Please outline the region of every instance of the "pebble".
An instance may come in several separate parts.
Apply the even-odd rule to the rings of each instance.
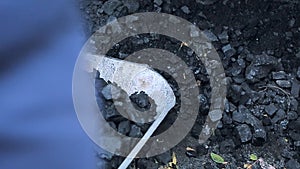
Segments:
[[[231,75],[234,76],[235,76],[239,75],[242,71],[242,67],[241,67],[236,64],[237,65],[234,64],[230,71],[231,71]]]
[[[154,0],[154,3],[158,5],[158,6],[162,5],[163,1],[161,0]]]
[[[279,109],[276,113],[274,117],[272,118],[272,122],[274,123],[278,123],[277,122],[284,119],[285,117],[285,111],[283,109]]]
[[[222,117],[223,111],[219,110],[220,109],[216,109],[211,111],[210,111],[208,115],[209,115],[210,120],[213,122],[220,120]]]
[[[119,89],[113,85],[111,84],[106,85],[104,88],[103,88],[101,92],[104,98],[107,100],[115,99],[119,98],[121,93]]]
[[[237,126],[236,127],[237,131],[241,141],[243,143],[250,141],[252,137],[252,134],[250,129],[248,125],[244,124],[241,125]]]
[[[213,42],[218,41],[218,39],[216,35],[212,32],[211,31],[206,29],[206,30],[203,31],[204,35],[205,34],[208,39],[209,40]]]
[[[113,122],[108,122],[108,123],[110,126],[111,127],[117,131],[117,128],[115,123]]]
[[[263,54],[261,55],[256,55],[253,61],[253,63],[255,66],[270,65],[276,65],[278,61],[277,58],[274,57],[269,55]]]
[[[295,141],[300,141],[300,134],[293,131],[292,130],[289,134],[291,138]]]
[[[231,57],[236,54],[236,50],[233,48],[232,48],[230,44],[228,44],[222,47],[223,54],[224,52],[225,57]]]
[[[220,38],[221,43],[224,43],[222,44],[227,43],[228,43],[228,39],[229,37],[227,31],[223,31],[222,33],[218,35],[219,40]]]
[[[295,23],[296,19],[295,21],[295,18],[293,18],[288,22],[289,26],[289,27],[293,27]]]
[[[124,7],[125,6],[126,6],[128,10],[128,13],[133,13],[137,11],[139,9],[140,5],[138,0],[123,0]]]
[[[141,132],[141,128],[135,125],[132,125],[130,130],[129,137],[133,137],[140,138],[143,136],[143,133]]]
[[[278,61],[277,60],[275,57],[269,55],[263,54],[261,55],[255,55],[252,60],[251,64],[246,68],[246,72],[245,73],[246,79],[252,82],[258,82],[259,80],[268,76],[270,71],[276,66]]]
[[[266,140],[267,135],[265,130],[262,128],[258,128],[256,129],[255,130],[253,136],[253,144],[259,146],[263,145],[263,144]]]
[[[123,121],[119,123],[118,128],[118,132],[124,135],[127,135],[125,134],[129,133],[130,129],[130,121],[126,120],[127,121]]]
[[[276,72],[272,72],[272,78],[275,80],[279,80],[286,79],[287,75],[284,71],[280,71]]]
[[[187,6],[182,6],[181,9],[185,14],[190,14],[190,12],[191,12]]]
[[[128,55],[128,54],[121,52],[119,52],[118,55],[119,55],[119,59],[125,59]]]
[[[299,66],[297,71],[297,77],[300,79],[300,67]],[[300,52],[299,52],[300,53]],[[300,55],[300,54],[299,54]]]
[[[268,67],[256,66],[252,64],[250,65],[246,68],[246,74],[245,72],[246,78],[246,79],[252,82],[257,82],[261,80],[259,79],[261,79],[268,76],[271,69],[271,68]]]
[[[266,126],[270,126],[272,123],[271,119],[268,117],[263,117],[262,122],[263,125]]]
[[[289,111],[287,114],[287,119],[290,120],[294,120],[298,118],[298,116],[297,112],[293,111]]]
[[[222,122],[225,124],[232,124],[232,120],[233,122],[232,117],[231,119],[229,115],[226,114],[228,113],[224,113],[223,115]]]
[[[244,82],[245,80],[246,79],[242,76],[240,75],[242,74],[239,75],[232,78],[235,83],[240,84]]]
[[[104,112],[104,115],[103,115],[105,119],[105,120],[109,121],[113,121],[122,117],[120,115],[114,108],[110,107],[108,108],[106,108]]]
[[[103,88],[101,92],[104,98],[108,100],[112,99],[111,88],[112,85],[108,84],[110,85],[107,85]]]
[[[273,116],[278,109],[273,103],[271,104],[270,104],[266,106],[265,107],[265,111],[269,116]]]
[[[107,23],[115,21],[117,18],[114,16],[109,16],[107,20]]]
[[[280,127],[281,125],[282,129],[286,130],[288,125],[289,121],[285,119],[286,120],[284,120],[280,122]]]
[[[290,88],[291,86],[291,82],[287,80],[276,80],[277,85],[283,88]]]
[[[300,163],[293,159],[290,159],[286,164],[286,166],[285,164],[286,169],[300,169]]]
[[[109,0],[105,2],[102,7],[104,12],[109,15],[113,14],[113,13],[116,8],[122,4],[119,0]]]
[[[259,129],[260,130],[264,130],[263,125],[262,127],[262,122],[257,118],[250,113],[248,113],[246,114],[245,123],[246,123],[252,126],[252,128],[253,126],[255,130]]]
[[[228,113],[230,112],[230,103],[226,98],[225,103],[224,111]]]
[[[244,59],[240,58],[238,58],[237,61],[238,65],[243,68],[247,67],[246,66]]]
[[[291,91],[291,95],[295,97],[295,98],[299,97],[300,87],[300,82],[299,81],[294,79],[292,83]]]
[[[244,123],[245,121],[246,116],[245,115],[244,113],[238,111],[234,111],[232,114],[232,120],[240,123]]]
[[[295,111],[299,110],[298,109],[299,101],[298,103],[297,99],[293,98],[290,98],[290,109]]]
[[[132,102],[136,104],[139,108],[146,109],[146,110],[150,108],[151,104],[150,104],[148,95],[144,92],[143,91],[139,93],[137,93],[137,92],[133,94],[129,97]]]
[[[200,94],[199,93],[198,98],[200,102],[200,105],[203,106],[207,105],[208,104],[208,100],[206,96],[204,94]]]

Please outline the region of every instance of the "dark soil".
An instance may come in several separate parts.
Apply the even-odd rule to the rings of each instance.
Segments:
[[[149,47],[165,49],[177,54],[190,66],[197,80],[201,81],[199,97],[201,104],[200,112],[194,127],[186,138],[178,145],[169,151],[161,155],[147,159],[135,159],[130,168],[147,168],[152,169],[164,166],[171,161],[173,151],[177,158],[177,167],[183,169],[206,168],[244,168],[244,164],[252,164],[252,168],[265,168],[260,160],[254,161],[250,160],[249,155],[256,154],[258,158],[276,168],[300,169],[300,96],[300,2],[291,0],[199,0],[192,1],[170,0],[110,0],[106,1],[86,0],[79,3],[85,20],[86,34],[90,35],[107,22],[119,17],[138,12],[152,11],[167,13],[182,17],[193,23],[210,35],[212,41],[219,54],[229,81],[226,107],[220,124],[212,137],[203,145],[198,144],[197,139],[205,120],[209,107],[210,90],[209,81],[204,66],[199,66],[195,59],[195,54],[186,46],[180,47],[181,42],[162,35],[145,34],[135,37],[128,38],[112,48],[106,55],[123,59],[135,51]],[[142,125],[127,121],[115,109],[111,100],[106,98],[106,103],[104,117],[118,131],[126,135],[140,138],[151,124]],[[159,72],[167,79],[177,97],[177,103],[157,132],[162,132],[169,127],[176,118],[174,115],[180,104],[178,89],[176,83],[170,75]],[[115,156],[108,153],[99,153],[99,168],[117,168],[124,158]],[[144,93],[131,96],[132,100],[142,109],[148,109],[153,106]],[[211,152],[221,155],[228,164],[218,164],[209,157]],[[99,92],[97,96],[104,99],[102,90],[107,84],[100,79],[96,79],[96,86]],[[194,150],[186,150],[187,146]]]

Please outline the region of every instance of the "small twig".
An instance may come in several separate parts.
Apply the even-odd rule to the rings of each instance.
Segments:
[[[262,86],[258,88],[265,88],[264,91],[268,88],[269,88],[273,89],[271,88],[275,89],[273,88],[280,90],[281,91],[288,96],[290,96],[290,94],[281,88],[273,85],[268,84],[267,86]]]
[[[287,102],[288,106],[288,112],[290,108],[291,99],[290,101],[290,93],[287,92],[283,89],[277,86],[272,85],[268,84],[269,85],[258,87],[261,88],[259,89],[264,88],[263,91],[265,91],[269,88],[270,89],[277,89],[286,95],[288,99],[288,104]]]

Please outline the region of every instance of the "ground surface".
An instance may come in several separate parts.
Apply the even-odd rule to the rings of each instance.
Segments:
[[[226,75],[229,79],[228,91],[226,108],[220,124],[214,135],[203,145],[199,146],[197,142],[197,135],[201,130],[209,106],[210,90],[205,70],[201,65],[192,65],[196,79],[201,81],[202,88],[199,95],[201,99],[201,109],[197,121],[193,129],[183,141],[169,152],[159,156],[148,159],[140,159],[133,162],[131,168],[158,168],[171,161],[172,152],[175,152],[177,159],[177,167],[181,169],[206,168],[243,168],[245,164],[253,164],[251,168],[268,168],[262,166],[263,161],[277,168],[300,169],[300,106],[299,102],[300,76],[300,2],[291,0],[211,0],[182,1],[178,0],[124,0],[120,1],[114,0],[102,1],[88,0],[80,2],[87,34],[90,35],[107,22],[115,18],[138,12],[151,11],[169,13],[186,19],[200,28],[212,34],[213,43],[222,60]],[[108,55],[119,58],[123,58],[134,51],[147,47],[154,47],[166,49],[170,51],[176,51],[179,56],[189,56],[189,61],[193,60],[194,55],[190,53],[188,48],[184,47],[179,51],[180,42],[161,36],[154,36],[148,34],[129,39],[120,43],[121,47],[112,49]],[[139,126],[120,119],[109,119],[112,126],[115,126],[118,131],[128,135],[141,136],[145,130],[145,126]],[[98,168],[116,168],[123,159],[105,154],[99,154],[99,158],[103,163]],[[228,164],[217,164],[210,157],[211,152],[221,155]],[[249,159],[251,153],[262,159],[255,162]],[[140,103],[146,108],[148,103],[143,95]],[[176,83],[169,77],[169,82],[176,87]],[[186,147],[190,147],[196,150],[186,151]],[[169,117],[167,122],[171,123],[173,119]],[[112,105],[108,99],[107,104]]]

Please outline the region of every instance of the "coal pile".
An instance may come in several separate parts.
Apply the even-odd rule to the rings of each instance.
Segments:
[[[210,90],[209,81],[205,67],[197,63],[195,54],[186,46],[182,46],[180,41],[161,35],[145,34],[125,39],[109,51],[107,55],[116,58],[123,59],[135,51],[145,48],[156,48],[165,49],[174,53],[183,59],[189,66],[193,72],[196,79],[201,82],[200,92],[198,97],[201,105],[199,115],[193,128],[186,138],[178,145],[164,154],[146,159],[146,158],[137,159],[132,162],[131,168],[147,168],[152,169],[164,166],[172,160],[172,153],[176,153],[177,161],[177,167],[183,169],[203,168],[207,169],[216,168],[242,168],[246,165],[252,165],[252,168],[265,168],[270,165],[276,168],[300,169],[300,38],[300,2],[291,0],[255,1],[239,0],[196,0],[192,1],[148,0],[143,1],[133,0],[108,0],[104,1],[88,0],[79,2],[83,17],[87,35],[90,35],[100,27],[117,18],[138,12],[158,12],[167,13],[181,17],[198,26],[212,42],[222,61],[228,81],[228,93],[222,120],[212,137],[203,145],[197,144],[197,137],[201,131],[209,109]],[[151,124],[138,124],[127,120],[118,113],[114,106],[113,97],[119,93],[109,94],[110,89],[116,87],[112,84],[107,84],[103,80],[96,78],[97,97],[105,100],[104,117],[115,130],[125,135],[135,137],[141,137]],[[177,98],[175,107],[171,110],[157,133],[162,132],[169,127],[176,118],[176,112],[180,104],[178,88],[174,80],[163,72],[159,72],[167,79]],[[103,153],[99,156],[99,168],[117,168],[124,158]],[[129,96],[132,102],[141,109],[147,110],[155,107],[144,92]],[[227,164],[218,164],[210,158],[211,151],[223,157]],[[249,154],[255,154],[258,158],[255,162],[249,158]],[[121,96],[123,91],[119,91]]]

